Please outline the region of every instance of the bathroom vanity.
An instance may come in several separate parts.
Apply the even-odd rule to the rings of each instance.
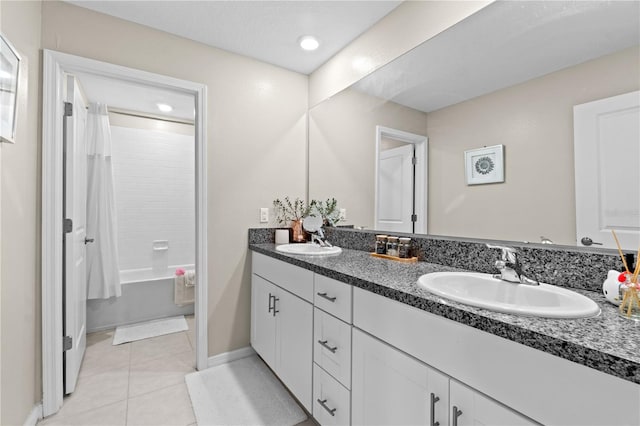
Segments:
[[[252,305],[251,342],[254,349],[320,424],[346,425],[399,424],[457,425],[478,424],[504,425],[555,424],[594,425],[640,424],[640,356],[625,336],[640,339],[640,331],[629,322],[618,317],[615,307],[594,292],[578,291],[593,298],[602,308],[601,314],[592,318],[565,320],[525,317],[498,313],[441,299],[420,288],[415,282],[425,273],[457,270],[451,267],[425,262],[403,264],[370,257],[366,251],[344,249],[340,255],[329,257],[308,257],[277,252],[273,243],[249,245],[252,252]]]

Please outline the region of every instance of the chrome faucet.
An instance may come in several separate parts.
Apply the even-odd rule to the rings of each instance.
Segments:
[[[332,244],[328,241],[324,235],[322,228],[318,228],[315,232],[310,232],[311,236],[311,242],[319,244],[322,247],[332,247]]]
[[[497,245],[485,244],[489,248],[501,249],[501,259],[496,261],[495,264],[496,268],[500,271],[500,274],[494,274],[495,278],[514,283],[518,283],[530,285],[539,285],[539,281],[530,279],[522,273],[521,265],[518,259],[516,249],[510,247]]]

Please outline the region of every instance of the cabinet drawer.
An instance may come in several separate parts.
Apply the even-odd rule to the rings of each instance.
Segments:
[[[317,274],[314,275],[314,290],[313,294],[314,300],[314,305],[350,324],[351,323],[352,301],[352,286],[348,284]]]
[[[313,302],[313,272],[287,263],[256,252],[252,252],[252,272],[288,291],[310,302]]]
[[[312,414],[316,421],[322,425],[338,425],[342,426],[350,424],[350,392],[317,365],[314,363],[313,406]]]
[[[314,361],[327,372],[349,389],[351,386],[351,326],[315,307],[314,316]]]

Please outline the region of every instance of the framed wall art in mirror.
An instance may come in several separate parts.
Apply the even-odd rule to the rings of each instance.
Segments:
[[[502,144],[478,149],[468,150],[464,152],[465,162],[465,172],[467,185],[475,185],[493,183],[499,183],[504,182],[504,149]]]
[[[0,142],[4,142],[15,143],[16,116],[18,87],[20,64],[21,59],[15,48],[11,44],[4,35],[0,34],[0,136]]]

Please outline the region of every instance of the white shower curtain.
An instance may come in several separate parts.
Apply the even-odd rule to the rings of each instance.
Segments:
[[[103,299],[121,296],[117,243],[117,229],[113,177],[111,158],[112,150],[111,135],[106,105],[91,103],[89,107],[87,127],[87,153],[88,157],[87,172],[88,177],[87,188],[87,238],[93,238],[95,242],[87,244],[87,299]]]

